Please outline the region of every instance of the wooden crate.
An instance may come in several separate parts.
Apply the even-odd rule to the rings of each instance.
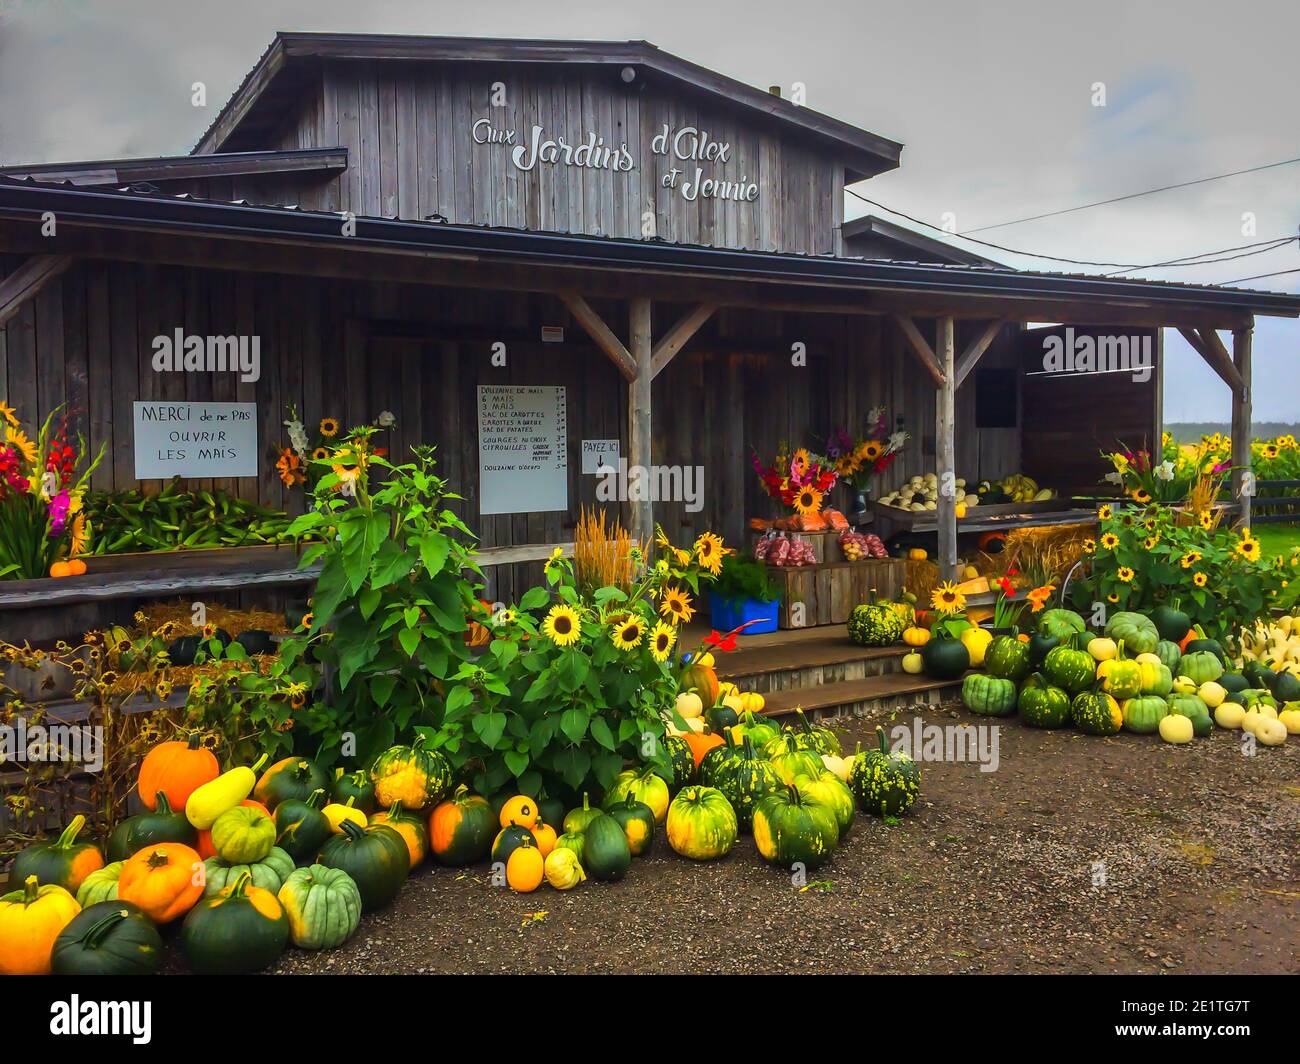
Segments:
[[[768,566],[768,572],[781,588],[782,598],[778,624],[783,629],[845,623],[856,605],[869,601],[872,589],[881,598],[891,598],[900,592],[906,581],[907,565],[902,559],[865,559],[854,562],[834,562],[794,568]],[[802,603],[802,623],[796,623],[800,617],[797,608]]]
[[[782,531],[781,534],[792,540],[808,542],[811,546],[818,564],[847,562],[838,541],[841,532],[834,530],[808,532]],[[753,546],[766,534],[754,532],[751,536],[751,554]]]

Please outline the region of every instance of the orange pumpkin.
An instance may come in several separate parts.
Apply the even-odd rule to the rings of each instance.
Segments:
[[[36,975],[49,974],[51,970],[51,955],[54,943],[60,933],[81,912],[81,907],[67,890],[56,885],[40,886],[35,875],[27,877],[21,888],[0,897],[0,975]]]
[[[87,571],[87,566],[85,562],[78,558],[72,558],[67,562],[68,568],[68,575],[73,576],[85,575]]]
[[[196,848],[201,858],[205,860],[218,856],[212,840],[211,829],[204,829],[198,831]],[[273,815],[265,804],[250,798],[242,801],[240,805],[256,809],[273,819]]]
[[[723,736],[713,733],[703,733],[687,732],[682,737],[690,748],[697,770],[703,758],[711,749],[723,745],[724,741]]]
[[[181,811],[193,791],[221,775],[220,766],[213,752],[199,745],[201,735],[196,732],[190,736],[188,741],[170,741],[161,743],[152,748],[144,758],[140,768],[137,791],[142,803],[151,811],[157,808],[157,793],[163,792],[172,808]]]
[[[158,924],[165,924],[185,914],[202,896],[204,885],[203,862],[197,850],[180,843],[163,842],[139,851],[123,864],[118,884],[118,899],[136,904]]]
[[[537,800],[528,795],[516,795],[507,800],[502,806],[499,816],[499,823],[501,828],[512,826],[524,827],[530,830],[541,821]]]
[[[542,857],[547,857],[555,847],[558,836],[555,828],[548,824],[539,821],[531,830]]]
[[[63,578],[71,575],[69,563],[65,561],[56,561],[50,566],[49,575],[52,578]]]

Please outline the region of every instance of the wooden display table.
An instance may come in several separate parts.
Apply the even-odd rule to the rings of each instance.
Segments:
[[[778,621],[780,629],[788,629],[845,623],[855,606],[869,601],[873,588],[880,599],[894,598],[901,590],[906,580],[907,564],[902,559],[863,559],[858,561],[832,561],[810,566],[794,567],[767,566],[768,573],[781,589],[781,603]]]

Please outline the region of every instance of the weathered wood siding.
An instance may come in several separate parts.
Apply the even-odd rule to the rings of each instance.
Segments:
[[[801,253],[834,254],[843,208],[843,164],[787,131],[778,132],[716,105],[697,106],[691,94],[668,94],[658,88],[628,89],[610,70],[521,70],[488,65],[336,61],[325,64],[318,83],[310,83],[298,108],[286,114],[283,130],[267,148],[347,147],[348,171],[326,181],[280,176],[215,179],[186,186],[213,197],[298,205],[313,210],[348,210],[363,215],[643,239],[645,215],[653,215],[655,238],[675,242]],[[694,164],[651,152],[652,140],[667,125],[671,132],[691,125],[732,146],[727,163],[701,162],[705,177],[756,182],[760,190],[755,203],[700,198],[692,202],[662,184],[672,166],[694,172]],[[636,164],[630,173],[541,162],[525,173],[512,165],[508,144],[474,144],[471,130],[479,118],[527,139],[534,124],[576,146],[592,131],[611,149],[625,143]],[[493,85],[504,85],[504,106],[493,106]]]

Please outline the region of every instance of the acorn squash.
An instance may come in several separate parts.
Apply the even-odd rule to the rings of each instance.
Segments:
[[[143,911],[131,903],[118,900],[106,900],[84,908],[60,933],[52,946],[51,969],[55,975],[84,976],[121,976],[153,974],[160,968],[163,943],[156,926]]]
[[[250,874],[244,873],[218,895],[203,899],[187,915],[180,933],[181,948],[192,969],[199,974],[250,974],[268,967],[282,954],[289,940],[290,928],[284,909],[273,892],[252,885]]]
[[[41,886],[58,885],[74,896],[87,876],[104,867],[104,857],[93,843],[76,840],[86,822],[85,816],[79,814],[72,819],[59,836],[51,840],[31,844],[18,853],[10,868],[9,879],[10,883],[24,883],[29,876],[35,876]]]
[[[439,804],[431,813],[429,826],[430,848],[436,862],[445,866],[464,866],[487,858],[498,829],[498,820],[486,799],[479,795],[470,793],[466,785],[461,784],[451,797]]]
[[[349,939],[358,927],[362,909],[362,898],[356,884],[344,870],[317,864],[292,871],[276,895],[289,921],[290,939],[295,947],[312,950],[337,948]]]
[[[123,861],[137,851],[156,842],[167,841],[180,842],[193,847],[197,842],[197,832],[182,813],[173,811],[165,791],[158,791],[154,809],[122,820],[110,835],[107,847],[107,857],[110,862]]]
[[[589,877],[600,881],[611,882],[622,879],[630,867],[631,851],[628,837],[619,821],[611,816],[602,814],[597,816],[588,823],[584,832],[583,867]]]
[[[345,871],[356,884],[362,899],[363,911],[369,912],[386,906],[398,895],[409,873],[409,851],[400,834],[388,825],[380,824],[363,827],[346,820],[341,834],[334,835],[322,848],[318,863]]]

